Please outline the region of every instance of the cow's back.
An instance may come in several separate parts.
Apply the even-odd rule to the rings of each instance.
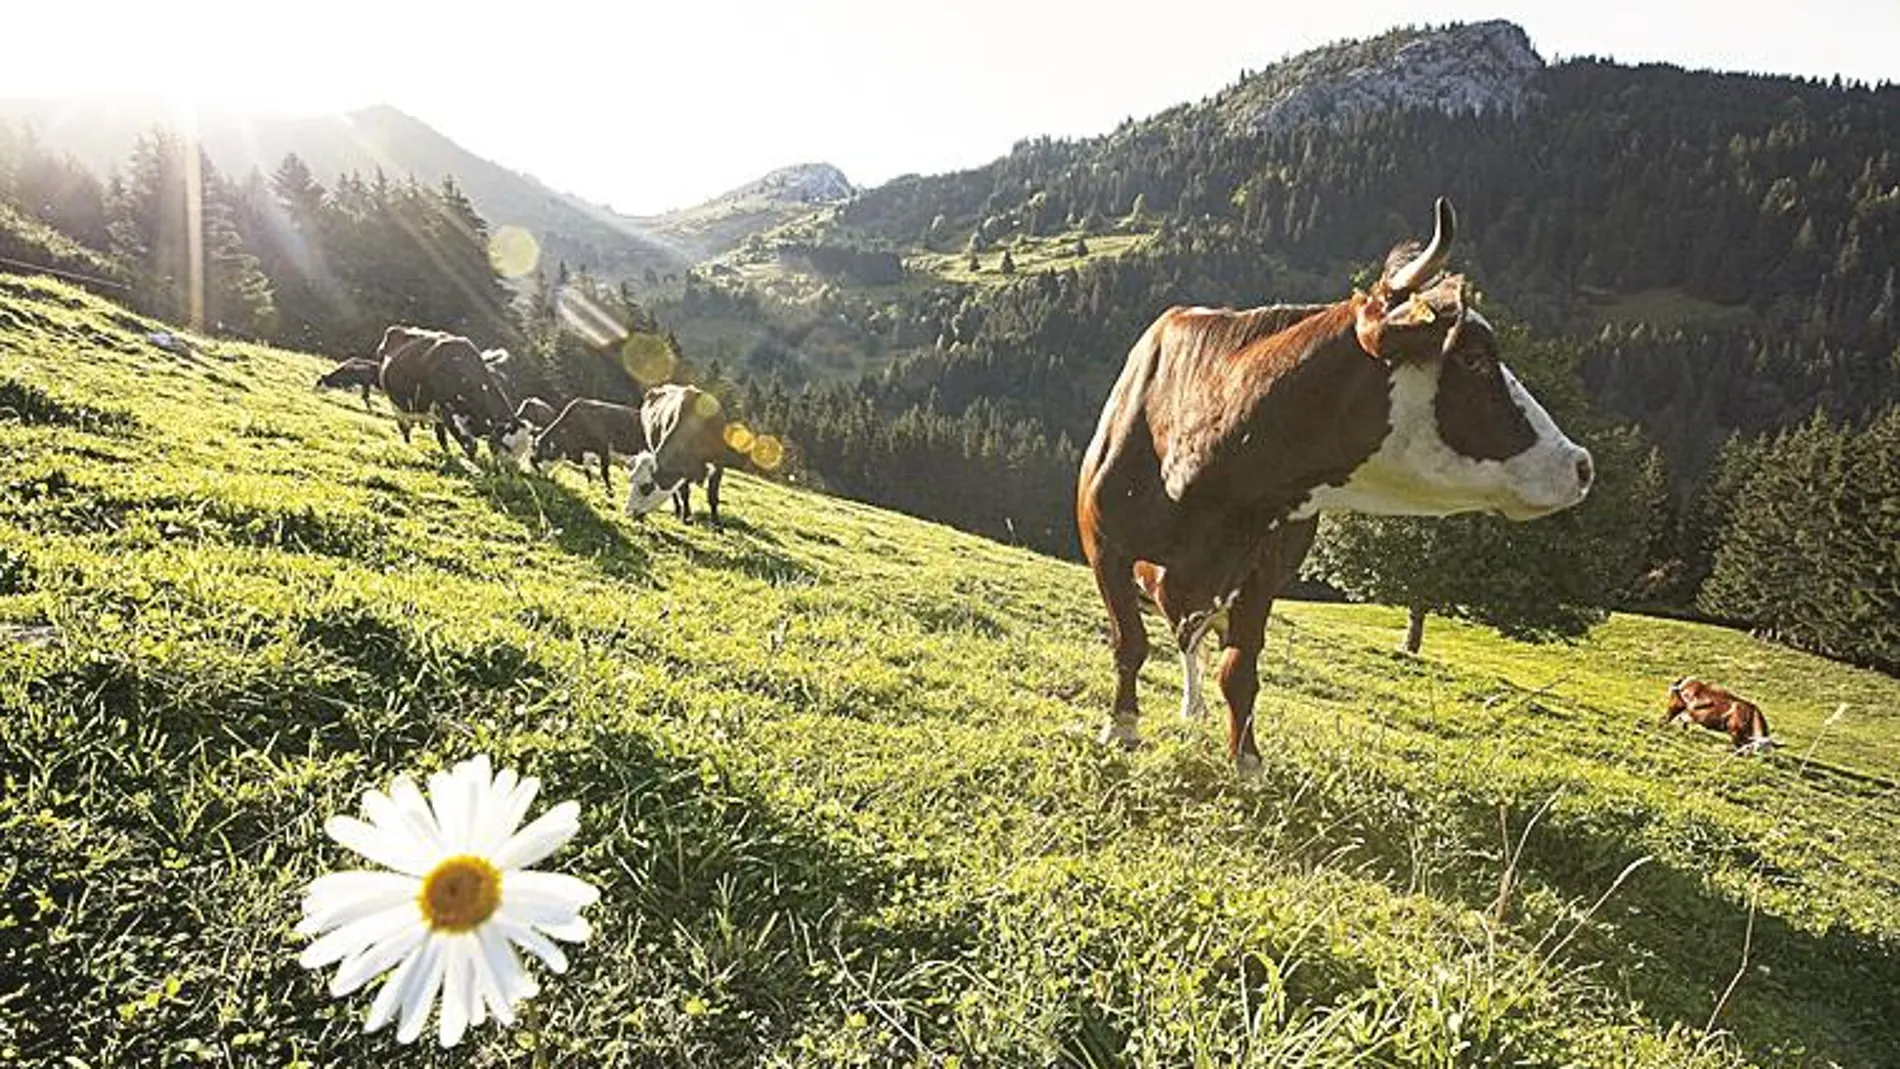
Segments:
[[[707,464],[722,463],[725,455],[725,419],[716,398],[696,387],[665,383],[648,390],[641,407],[640,415],[648,449],[654,453],[659,472],[667,476],[698,476]]]
[[[1157,318],[1132,347],[1104,408],[1079,473],[1077,511],[1085,545],[1104,536],[1143,556],[1150,546],[1176,541],[1177,507],[1194,477],[1217,456],[1266,391],[1261,377],[1287,374],[1314,340],[1296,336],[1276,348],[1262,350],[1267,341],[1311,321],[1303,331],[1318,336],[1338,325],[1318,318],[1338,305],[1273,305],[1244,310],[1173,307]]]
[[[577,450],[587,450],[599,444],[618,452],[630,453],[638,451],[643,445],[641,430],[642,413],[630,406],[591,398],[576,398],[568,404],[545,432],[556,441]]]

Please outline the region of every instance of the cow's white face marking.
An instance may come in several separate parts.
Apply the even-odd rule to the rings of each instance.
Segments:
[[[636,517],[644,516],[670,497],[681,483],[676,482],[669,486],[662,486],[657,479],[657,459],[652,452],[642,452],[633,458],[630,473],[630,489],[626,509],[628,515]]]
[[[1321,510],[1348,510],[1374,514],[1440,516],[1469,511],[1496,511],[1513,520],[1526,520],[1559,511],[1583,501],[1590,481],[1589,453],[1566,437],[1544,409],[1505,367],[1497,366],[1509,397],[1533,430],[1535,441],[1525,450],[1501,460],[1476,459],[1453,450],[1439,433],[1436,403],[1443,363],[1438,360],[1405,363],[1393,369],[1389,391],[1390,430],[1378,450],[1355,470],[1344,485],[1317,488],[1291,516],[1304,519]],[[1465,314],[1482,325],[1475,312]]]
[[[533,429],[523,422],[503,435],[501,441],[506,454],[518,464],[524,459],[528,458],[535,441]]]

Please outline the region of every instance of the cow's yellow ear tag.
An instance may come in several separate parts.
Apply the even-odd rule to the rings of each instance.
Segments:
[[[1386,317],[1386,322],[1391,325],[1404,326],[1415,326],[1429,324],[1435,321],[1436,315],[1429,304],[1415,295]]]

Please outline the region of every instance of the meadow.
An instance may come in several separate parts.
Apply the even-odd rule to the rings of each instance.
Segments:
[[[58,284],[0,277],[0,1064],[50,1065],[1771,1066],[1900,1065],[1900,682],[1707,626],[1618,615],[1578,645],[1531,646],[1434,620],[1420,658],[1394,653],[1403,615],[1380,607],[1281,603],[1263,660],[1261,776],[1239,781],[1222,755],[1220,717],[1180,722],[1176,664],[1157,655],[1143,675],[1148,747],[1128,754],[1094,744],[1113,682],[1094,588],[1081,568],[917,520],[735,472],[726,478],[721,529],[657,514],[635,522],[573,470],[545,478],[495,471],[398,438],[385,406],[311,390],[321,358],[218,340],[175,354],[149,344],[153,324]],[[582,833],[548,864],[599,885],[594,935],[516,1029],[480,1028],[452,1053],[361,1032],[368,993],[336,1002],[298,962],[297,901],[310,878],[356,864],[321,827],[398,772],[425,773],[479,752],[542,779],[544,800],[579,799]],[[1784,747],[1762,759],[1735,759],[1720,736],[1655,726],[1667,683],[1694,671],[1760,701]]]

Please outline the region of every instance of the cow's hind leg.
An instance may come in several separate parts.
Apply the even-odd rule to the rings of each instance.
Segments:
[[[1258,663],[1274,598],[1296,576],[1316,534],[1317,520],[1287,522],[1271,534],[1255,571],[1247,578],[1229,610],[1223,641],[1224,652],[1219,676],[1221,688],[1229,707],[1228,753],[1240,774],[1248,777],[1258,772],[1261,760],[1254,732],[1254,710],[1259,688]]]
[[[1100,735],[1102,744],[1116,743],[1131,749],[1139,745],[1137,686],[1138,673],[1148,654],[1149,643],[1140,612],[1137,590],[1132,578],[1134,562],[1128,558],[1099,549],[1092,555],[1091,565],[1110,618],[1109,639],[1117,674],[1117,687],[1109,723]]]
[[[715,528],[720,525],[718,508],[719,504],[719,492],[723,471],[722,467],[714,466],[708,478],[706,488],[709,515],[711,524]]]
[[[1258,660],[1277,583],[1263,571],[1256,571],[1246,582],[1229,610],[1223,641],[1223,654],[1219,671],[1219,684],[1228,705],[1228,754],[1240,775],[1251,776],[1259,770],[1261,759],[1254,733],[1254,713],[1258,689]]]

